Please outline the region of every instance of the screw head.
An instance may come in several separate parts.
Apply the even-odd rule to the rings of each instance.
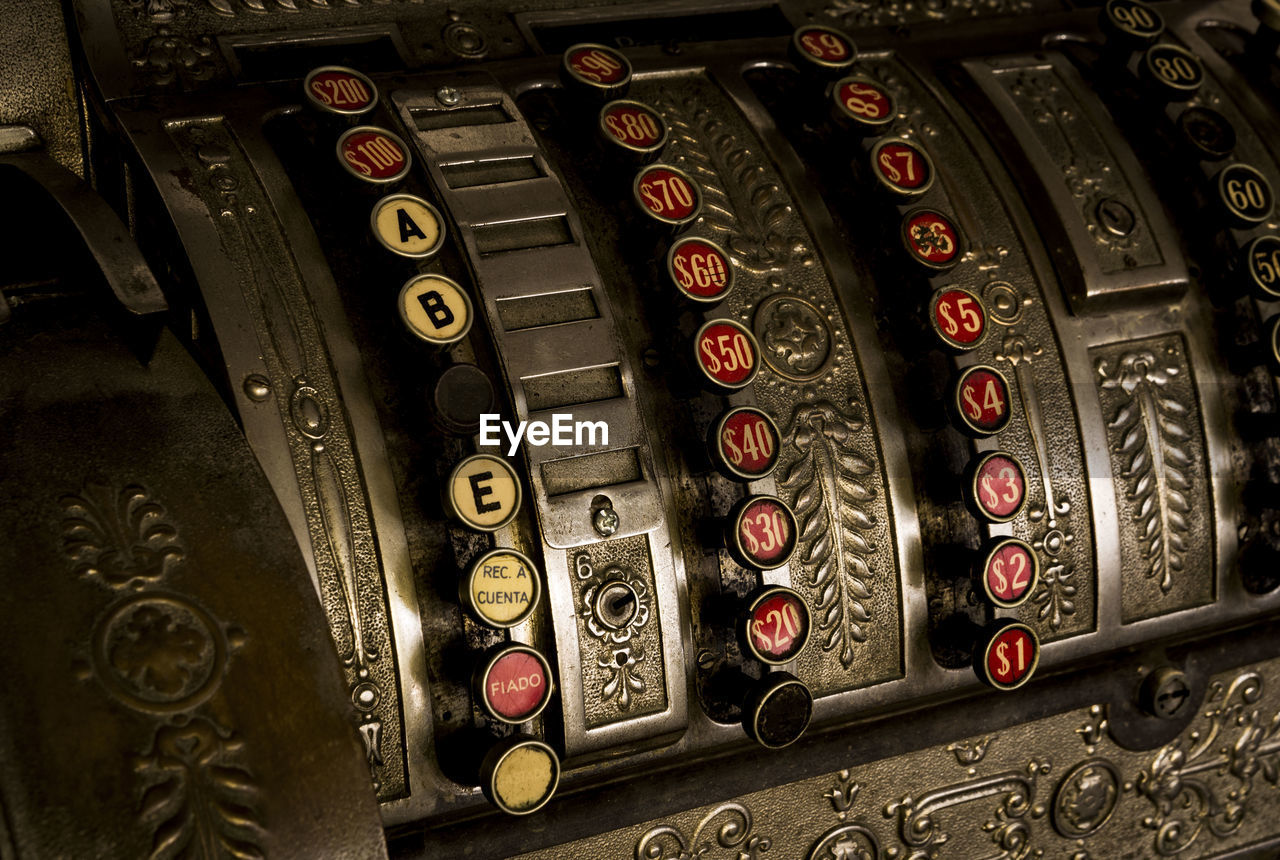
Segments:
[[[602,537],[609,537],[616,533],[620,524],[620,520],[618,514],[611,508],[601,508],[594,513],[593,520],[593,526],[595,531]]]
[[[458,90],[449,86],[442,86],[436,92],[435,96],[438,102],[445,106],[455,106],[460,102],[461,96]]]
[[[1141,706],[1146,712],[1161,719],[1177,719],[1183,712],[1191,698],[1191,689],[1184,673],[1179,669],[1169,666],[1164,666],[1151,673],[1144,682],[1141,693]]]
[[[1097,205],[1095,213],[1099,221],[1107,232],[1117,237],[1124,237],[1132,233],[1136,226],[1136,218],[1131,209],[1122,202],[1114,198],[1105,198]]]

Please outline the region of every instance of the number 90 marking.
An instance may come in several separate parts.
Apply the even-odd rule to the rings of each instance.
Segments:
[[[1144,41],[1155,39],[1164,29],[1164,23],[1158,12],[1146,5],[1135,0],[1109,0],[1105,8],[1105,16],[1113,28],[1122,33]]]
[[[629,61],[620,53],[604,45],[596,44],[579,44],[570,47],[564,54],[563,67],[566,74],[580,85],[598,91],[621,89],[630,80],[631,68]]]

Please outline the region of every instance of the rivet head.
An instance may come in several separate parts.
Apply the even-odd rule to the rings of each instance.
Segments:
[[[245,378],[243,385],[243,389],[247,397],[253,401],[258,402],[263,402],[270,396],[271,392],[270,381],[264,376],[260,374],[251,374]]]

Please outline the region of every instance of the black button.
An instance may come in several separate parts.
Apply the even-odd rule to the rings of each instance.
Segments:
[[[1215,160],[1228,156],[1234,149],[1237,138],[1235,130],[1229,121],[1221,114],[1211,109],[1199,106],[1188,108],[1177,118],[1178,126],[1187,141],[1198,155],[1204,158]]]
[[[494,411],[495,394],[492,383],[488,376],[475,365],[467,364],[457,364],[448,368],[437,381],[432,396],[436,419],[447,432],[467,436],[480,428],[480,416]]]
[[[744,726],[749,736],[765,747],[773,749],[783,748],[797,741],[807,727],[812,716],[813,696],[808,687],[796,677],[784,672],[774,672],[767,675],[751,689],[744,706]]]

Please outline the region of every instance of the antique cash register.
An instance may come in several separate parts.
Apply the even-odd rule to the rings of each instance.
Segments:
[[[0,179],[5,238],[0,279],[0,857],[897,860],[1276,856],[1280,843],[1280,6],[1273,0],[718,0],[707,2],[332,0],[8,0],[0,3]]]

